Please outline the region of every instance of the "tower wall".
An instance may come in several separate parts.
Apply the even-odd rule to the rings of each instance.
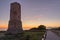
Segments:
[[[15,2],[13,3],[11,3],[10,8],[11,8],[10,11],[10,18],[8,26],[8,28],[7,32],[13,34],[21,33],[23,31],[22,27],[21,16],[21,5],[19,3]]]

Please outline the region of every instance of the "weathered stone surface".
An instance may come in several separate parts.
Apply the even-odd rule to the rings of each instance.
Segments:
[[[10,12],[10,20],[9,21],[7,33],[13,34],[17,34],[22,32],[23,31],[22,27],[21,16],[21,5],[19,3],[16,2],[12,3],[11,4],[10,9],[11,7]]]

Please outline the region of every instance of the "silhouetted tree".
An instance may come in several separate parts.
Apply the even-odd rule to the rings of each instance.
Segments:
[[[46,26],[42,25],[40,25],[39,27],[38,25],[38,30],[46,30]]]

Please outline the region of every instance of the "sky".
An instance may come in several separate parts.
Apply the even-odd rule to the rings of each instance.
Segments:
[[[60,25],[60,0],[0,0],[0,30],[7,29],[8,27],[9,20],[10,16],[10,4],[14,2],[17,2],[21,4],[21,18],[23,29],[26,30],[34,27],[38,27],[40,25],[45,25],[47,27],[59,27]]]

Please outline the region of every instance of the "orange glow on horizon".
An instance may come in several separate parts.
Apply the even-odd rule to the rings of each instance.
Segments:
[[[5,25],[0,25],[0,29],[6,29],[7,27],[7,25],[3,24]]]
[[[26,30],[36,27],[36,28],[40,25],[42,24],[35,23],[37,24],[33,23],[25,23],[27,24],[23,23],[22,25],[24,30]],[[60,26],[60,23],[56,24],[58,23],[48,23],[44,24],[41,25],[44,25],[47,27],[58,27]],[[1,24],[0,22],[0,29],[7,29],[8,27],[8,23]],[[51,25],[52,26],[50,26],[50,25]]]

